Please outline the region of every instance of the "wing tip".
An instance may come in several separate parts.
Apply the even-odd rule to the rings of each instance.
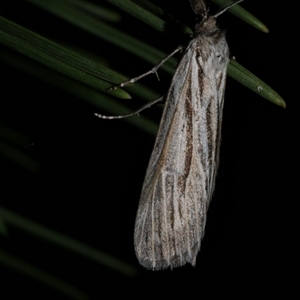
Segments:
[[[171,269],[183,266],[188,263],[195,267],[196,263],[196,259],[197,255],[200,250],[200,244],[197,243],[193,248],[183,254],[177,255],[179,254],[177,254],[171,258],[162,260],[157,260],[153,261],[148,258],[143,258],[138,255],[138,253],[136,253],[136,255],[140,264],[146,269],[154,271],[165,270],[169,268]]]

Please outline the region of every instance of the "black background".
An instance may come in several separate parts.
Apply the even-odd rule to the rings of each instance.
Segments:
[[[13,227],[9,228],[10,238],[1,237],[1,248],[84,290],[93,298],[99,297],[105,287],[104,282],[121,279],[145,279],[148,284],[158,279],[177,279],[184,283],[196,283],[198,295],[213,295],[216,291],[228,296],[240,289],[245,293],[262,291],[274,293],[278,287],[286,288],[290,279],[289,272],[294,263],[292,254],[295,238],[292,232],[294,227],[292,213],[297,194],[293,194],[293,182],[298,176],[296,109],[295,105],[298,100],[295,70],[297,58],[292,32],[293,28],[290,6],[275,6],[273,1],[245,1],[242,5],[267,25],[270,30],[269,34],[262,33],[229,14],[225,14],[219,19],[220,27],[227,29],[227,40],[232,53],[241,64],[262,79],[279,93],[286,101],[287,109],[276,106],[229,78],[227,82],[223,123],[220,166],[217,178],[215,193],[210,206],[205,234],[195,269],[189,265],[170,271],[155,272],[144,270],[136,260],[133,247],[133,228],[143,179],[154,142],[154,137],[121,120],[110,121],[97,119],[93,114],[98,109],[51,86],[43,81],[14,69],[1,59],[1,92],[0,111],[1,123],[29,136],[32,145],[24,145],[19,149],[40,162],[41,170],[35,174],[1,156],[1,206],[110,254],[138,268],[138,276],[129,278],[80,256],[51,245]],[[98,48],[113,68],[121,70],[129,76],[136,76],[152,66],[120,49],[82,31],[23,1],[2,1],[1,15],[48,38],[85,46],[91,52],[97,54]],[[171,34],[165,35],[159,33],[120,11],[123,16],[120,28],[151,45],[160,47],[166,52],[170,52],[184,40]],[[46,293],[57,296],[54,291],[2,265],[0,269],[7,286],[18,286],[23,293],[42,296]],[[152,1],[172,13],[181,21],[193,28],[195,18],[187,1],[166,1]],[[171,78],[160,71],[161,82],[157,82],[154,76],[142,82],[165,94]],[[144,113],[159,122],[161,112],[157,107]],[[102,5],[115,9],[103,0]],[[136,108],[140,106],[138,99],[134,99]],[[9,293],[17,293],[14,288]],[[13,85],[17,80],[18,86]]]

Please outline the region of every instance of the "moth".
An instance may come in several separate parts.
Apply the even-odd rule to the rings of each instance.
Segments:
[[[148,269],[157,270],[182,266],[189,262],[194,267],[204,233],[208,207],[213,193],[219,158],[222,116],[227,68],[229,61],[229,50],[225,37],[225,32],[216,27],[216,18],[228,9],[241,1],[234,2],[215,15],[209,16],[204,0],[189,0],[194,13],[202,17],[201,22],[197,25],[192,39],[186,49],[174,75],[166,98],[166,102],[152,154],[149,163],[143,185],[135,223],[134,238],[134,243],[136,255],[141,265]]]
[[[166,101],[154,147],[147,169],[143,185],[135,222],[134,237],[135,252],[139,263],[147,269],[156,270],[179,267],[189,263],[194,266],[204,233],[208,208],[214,189],[217,170],[219,162],[219,154],[222,117],[227,67],[229,60],[229,50],[225,36],[225,31],[219,29],[216,24],[216,18],[230,8],[243,0],[232,2],[218,13],[210,17],[204,0],[190,0],[190,4],[195,14],[201,16],[201,22],[197,24],[193,37],[185,50],[174,75],[166,97]],[[150,73],[156,73],[158,67],[167,59],[182,48],[178,47],[175,51],[150,71],[129,81],[133,82]],[[126,82],[118,86],[125,86]]]

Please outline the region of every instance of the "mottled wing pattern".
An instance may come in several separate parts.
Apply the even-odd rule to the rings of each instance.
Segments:
[[[144,181],[136,220],[134,237],[135,251],[139,262],[148,269],[156,270],[181,266],[187,263],[195,264],[197,255],[204,232],[208,205],[212,195],[218,162],[221,123],[226,75],[229,53],[223,31],[217,31],[209,36],[198,34],[190,43],[186,50],[173,78],[168,94],[159,130]]]

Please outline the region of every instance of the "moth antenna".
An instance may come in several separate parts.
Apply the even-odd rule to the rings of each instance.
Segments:
[[[216,18],[220,15],[224,13],[225,11],[241,2],[245,0],[239,0],[237,1],[236,1],[228,5],[219,12],[212,17]]]

